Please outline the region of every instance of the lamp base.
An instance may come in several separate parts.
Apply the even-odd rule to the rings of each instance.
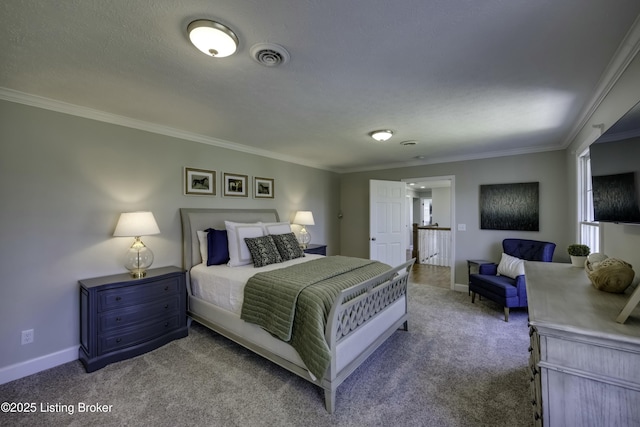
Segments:
[[[140,237],[136,237],[134,242],[125,255],[124,266],[130,271],[132,278],[142,278],[146,276],[146,270],[152,265],[154,257],[152,251],[147,247],[144,244],[140,239]]]
[[[146,271],[144,270],[134,270],[136,271],[131,271],[131,276],[138,279],[140,278],[144,278],[146,275]]]
[[[303,226],[300,231],[299,236],[299,242],[300,246],[302,249],[306,249],[310,243],[311,237],[310,233],[308,232],[304,226]]]

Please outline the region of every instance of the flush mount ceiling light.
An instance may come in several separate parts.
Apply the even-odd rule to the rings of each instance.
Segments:
[[[377,141],[382,142],[386,141],[392,137],[393,135],[393,131],[389,130],[378,130],[370,133],[370,136]]]
[[[209,56],[220,58],[230,56],[237,50],[238,44],[238,38],[232,30],[225,26],[217,22],[209,20],[197,20],[192,22],[188,25],[187,32],[190,40],[197,49]]]

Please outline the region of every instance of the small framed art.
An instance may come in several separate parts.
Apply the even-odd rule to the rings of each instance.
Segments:
[[[268,178],[254,177],[254,198],[274,198],[274,179]]]
[[[216,195],[216,172],[208,170],[191,168],[186,167],[184,173],[185,191],[185,195],[207,195],[212,196]]]
[[[247,197],[247,182],[248,178],[247,175],[234,174],[230,173],[224,173],[223,178],[223,184],[224,188],[223,195],[229,197]]]

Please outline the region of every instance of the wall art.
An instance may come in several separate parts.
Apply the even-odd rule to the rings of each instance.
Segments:
[[[485,185],[480,185],[480,229],[531,231],[539,231],[539,182],[534,182],[524,183]]]
[[[223,178],[223,189],[224,187],[223,195],[229,197],[247,197],[247,183],[248,179],[247,175],[236,174],[228,173],[224,173]]]
[[[254,198],[274,198],[274,180],[269,178],[254,177]]]
[[[184,167],[184,195],[205,195],[212,196],[216,195],[216,171]]]

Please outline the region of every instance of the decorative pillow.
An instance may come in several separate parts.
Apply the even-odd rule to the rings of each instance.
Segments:
[[[254,267],[259,267],[282,262],[282,259],[271,235],[261,237],[249,238],[244,239],[246,243],[253,260]]]
[[[283,261],[297,258],[305,256],[304,251],[300,248],[299,243],[293,232],[289,232],[291,233],[271,235],[271,236]]]
[[[229,221],[225,221],[225,226],[227,231],[229,255],[230,261],[226,264],[231,267],[249,264],[252,262],[251,255],[244,239],[264,236],[264,230],[261,223],[238,223]]]
[[[275,223],[261,223],[265,231],[265,235],[269,234],[274,235],[284,234],[292,232],[290,223],[286,222],[279,222]]]
[[[199,246],[201,258],[201,262],[206,263],[208,258],[208,233],[207,231],[197,230],[197,235],[199,242]]]
[[[227,232],[226,230],[218,230],[211,228],[205,230],[208,232],[207,236],[208,246],[207,244],[208,249],[207,266],[224,264],[229,261],[229,256]]]
[[[521,259],[511,256],[507,254],[503,253],[502,257],[497,269],[498,274],[509,277],[513,279],[520,275],[524,275],[524,263]]]

